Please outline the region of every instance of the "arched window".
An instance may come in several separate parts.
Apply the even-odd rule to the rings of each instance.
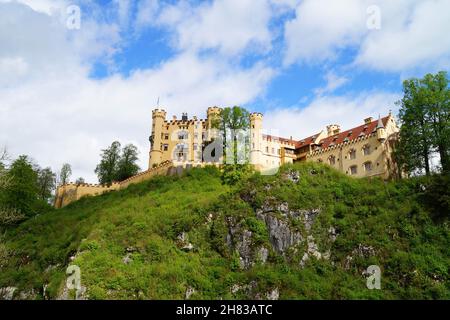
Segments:
[[[369,162],[365,162],[363,165],[365,171],[368,172],[372,171],[373,167],[372,162],[368,161]]]
[[[336,157],[333,155],[331,155],[328,159],[329,164],[331,165],[335,165],[336,161]]]
[[[368,144],[364,145],[362,149],[363,153],[363,155],[370,155],[371,151],[370,145],[366,145]]]
[[[349,169],[349,173],[352,175],[356,175],[357,173],[357,166],[355,165],[351,166]]]
[[[349,152],[349,158],[352,159],[356,159],[356,151],[355,149],[351,149]]]

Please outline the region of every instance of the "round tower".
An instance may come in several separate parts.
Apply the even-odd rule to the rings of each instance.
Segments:
[[[262,126],[263,114],[254,112],[250,114],[250,163],[256,166],[262,165]]]
[[[382,120],[380,116],[379,115],[378,123],[376,128],[377,138],[380,142],[384,142],[387,138],[387,135],[385,127]]]
[[[152,126],[151,135],[149,139],[151,144],[150,149],[149,165],[149,169],[158,164],[162,162],[162,133],[164,124],[166,117],[166,111],[161,109],[156,109],[152,111]]]

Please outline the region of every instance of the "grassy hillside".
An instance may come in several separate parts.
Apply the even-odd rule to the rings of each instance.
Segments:
[[[158,177],[124,190],[81,200],[63,209],[38,216],[7,232],[3,240],[3,251],[8,253],[0,264],[0,287],[17,286],[16,296],[32,298],[56,298],[64,292],[65,270],[70,263],[81,267],[81,282],[86,288],[85,298],[94,299],[184,299],[188,290],[192,299],[276,298],[285,299],[397,299],[402,298],[449,299],[450,236],[448,222],[448,202],[441,203],[439,209],[428,207],[427,186],[422,179],[388,183],[375,179],[355,180],[325,166],[308,163],[283,168],[276,176],[254,176],[233,188],[222,185],[219,172],[215,168],[193,169],[182,177]],[[381,290],[368,290],[363,272],[370,265],[379,265],[382,271]]]

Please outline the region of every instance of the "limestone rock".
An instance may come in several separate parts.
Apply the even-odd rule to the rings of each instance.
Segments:
[[[269,253],[269,250],[267,248],[263,247],[261,247],[258,251],[258,260],[260,263],[265,264],[267,261]]]
[[[122,260],[124,264],[128,265],[129,264],[133,261],[131,257],[131,255],[129,252]]]
[[[7,287],[3,288],[0,288],[0,300],[12,300],[17,289],[16,287]]]
[[[264,220],[267,226],[269,233],[269,239],[275,251],[279,253],[284,253],[288,248],[292,246],[300,243],[303,239],[302,235],[296,231],[292,231],[290,227],[288,222],[277,218],[271,215],[265,215]]]
[[[267,300],[278,300],[279,298],[279,292],[278,288],[276,288],[271,291],[267,293],[266,292],[266,296]]]
[[[190,287],[188,287],[185,293],[185,300],[191,299],[189,298],[197,291],[194,288]]]
[[[283,179],[284,178],[293,182],[294,183],[298,183],[300,179],[300,175],[298,171],[294,170],[289,170],[283,175]]]

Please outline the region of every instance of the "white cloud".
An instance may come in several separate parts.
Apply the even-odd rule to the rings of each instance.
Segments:
[[[268,25],[271,18],[271,6],[268,0],[255,1],[251,0],[216,0],[211,3],[204,3],[194,7],[183,1],[163,8],[158,20],[159,24],[175,29],[176,33],[174,44],[178,49],[198,51],[205,49],[216,49],[224,55],[236,55],[247,49],[256,50],[266,50],[270,48],[271,36]]]
[[[398,110],[394,102],[401,98],[398,94],[383,92],[364,92],[357,95],[329,96],[322,96],[317,98],[304,108],[279,108],[268,111],[265,115],[264,120],[264,127],[271,129],[273,128],[279,130],[280,135],[286,137],[292,136],[296,139],[302,139],[317,133],[324,129],[328,124],[340,124],[342,129],[347,129],[362,124],[364,119],[371,116],[376,118],[380,114],[387,115],[391,109],[395,115]]]
[[[286,52],[285,57],[285,64],[290,64],[299,61],[321,61],[334,58],[339,50],[351,45],[357,44],[361,36],[366,30],[366,8],[363,3],[365,1],[355,0],[343,0],[339,1],[327,0],[306,0],[297,5],[295,18],[286,22],[285,29]]]
[[[447,33],[450,28],[450,2],[446,0],[438,1],[425,1],[411,2],[403,7],[387,3],[382,11],[384,14],[382,28],[379,32],[369,32],[362,44],[356,63],[377,70],[401,71],[419,67],[425,69],[448,68],[450,64],[450,38]]]
[[[323,87],[315,90],[315,94],[320,96],[326,93],[331,93],[337,89],[345,85],[350,80],[346,77],[337,75],[334,71],[330,71],[328,72],[327,72],[324,78],[326,81],[326,85]]]
[[[0,4],[3,3],[8,3],[15,2],[26,5],[31,8],[35,11],[49,15],[55,14],[65,10],[69,5],[69,1],[65,0],[0,0]]]
[[[157,14],[160,7],[159,4],[159,0],[143,0],[139,1],[137,11],[135,24],[137,29],[141,29],[141,28],[153,25],[156,23]]]
[[[286,49],[284,61],[286,65],[298,62],[308,62],[321,63],[325,61],[333,61],[338,57],[342,50],[351,48],[356,50],[355,65],[382,71],[404,72],[410,69],[425,68],[448,68],[450,60],[450,37],[446,34],[450,27],[450,2],[446,0],[344,0],[340,1],[326,0],[305,0],[296,7],[296,17],[285,24],[285,33]],[[369,16],[366,9],[371,5],[378,5],[381,15],[381,30],[370,30],[366,27]]]

